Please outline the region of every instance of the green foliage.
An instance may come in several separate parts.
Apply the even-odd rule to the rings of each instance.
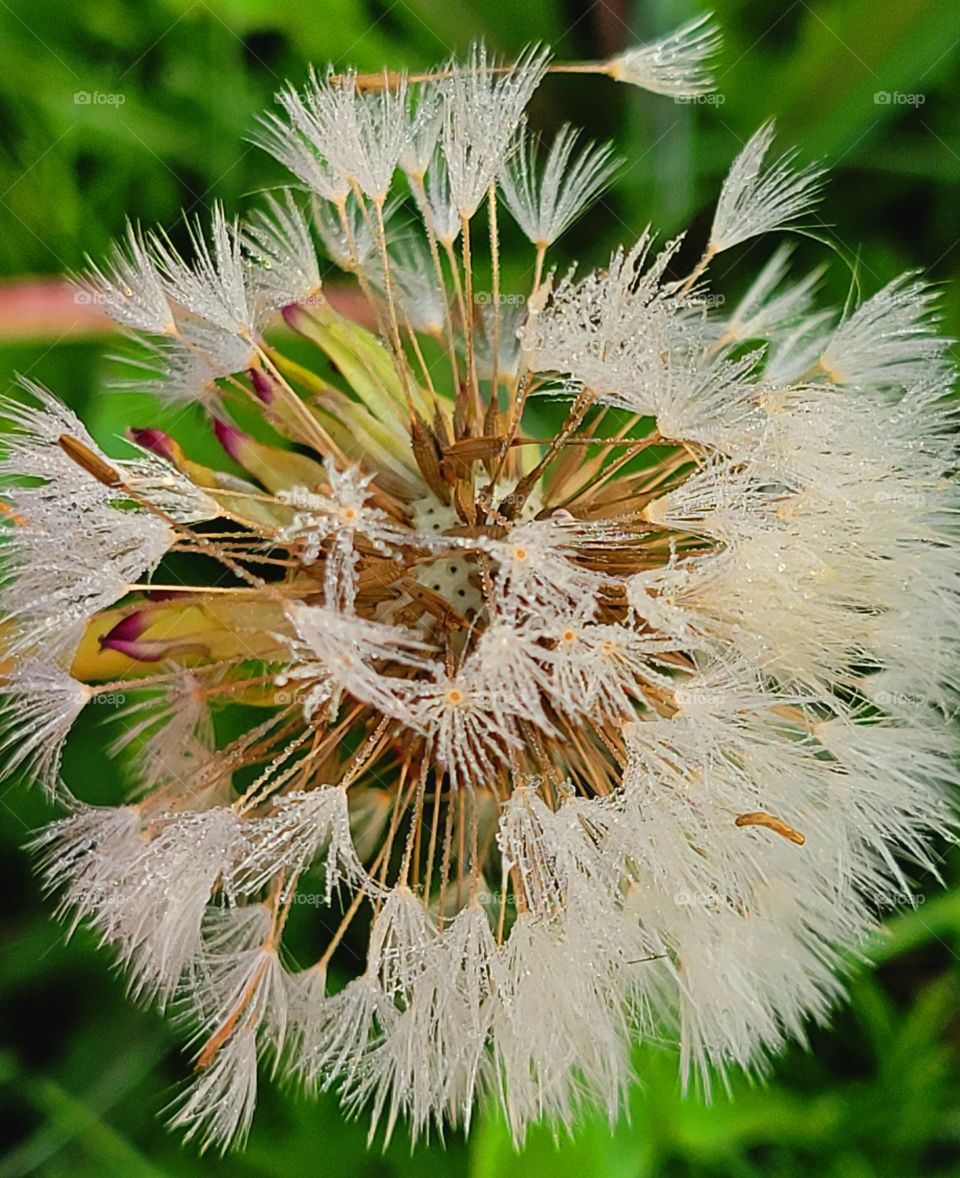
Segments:
[[[710,1104],[678,1092],[676,1059],[668,1050],[641,1048],[630,1118],[611,1133],[603,1119],[586,1119],[572,1143],[537,1130],[519,1155],[495,1115],[483,1115],[471,1137],[411,1150],[400,1133],[385,1153],[366,1151],[364,1125],[345,1122],[331,1096],[312,1103],[268,1085],[246,1154],[202,1161],[166,1134],[158,1117],[189,1063],[176,1030],[128,1004],[103,955],[83,931],[68,943],[40,897],[21,845],[50,816],[45,802],[16,785],[1,794],[4,896],[0,992],[5,1041],[0,1060],[5,1155],[0,1178],[158,1178],[162,1175],[354,1175],[360,1178],[467,1175],[471,1178],[639,1178],[643,1176],[946,1175],[960,1172],[960,1057],[958,1051],[960,892],[938,894],[933,880],[917,883],[926,901],[891,918],[889,937],[873,950],[879,973],[855,968],[851,1007],[838,1015],[833,1031],[813,1030],[810,1051],[795,1048],[774,1064],[767,1084],[739,1077]],[[370,68],[428,65],[479,36],[506,53],[536,38],[552,42],[562,58],[597,57],[629,40],[666,30],[695,10],[686,0],[610,1],[589,12],[562,0],[322,0],[30,0],[0,0],[0,277],[55,274],[80,266],[87,250],[96,257],[130,217],[176,229],[181,208],[198,212],[217,195],[234,211],[282,177],[245,137],[283,79],[303,80],[309,61]],[[959,6],[943,0],[716,0],[727,41],[719,69],[721,104],[678,104],[597,80],[551,80],[536,101],[532,120],[549,131],[568,118],[615,142],[627,161],[601,217],[573,230],[568,251],[591,264],[650,221],[667,235],[692,222],[692,251],[702,242],[719,178],[742,141],[770,114],[778,117],[782,142],[830,164],[833,178],[822,216],[868,294],[902,269],[921,267],[936,281],[955,279],[960,268],[956,195],[960,176]],[[0,346],[0,382],[20,370],[50,384],[86,415],[104,440],[130,422],[170,427],[202,461],[214,453],[197,418],[103,391],[107,367],[99,344],[58,342],[70,323],[57,321],[35,343]],[[102,769],[103,731],[87,725],[70,746],[70,772],[90,800],[104,800],[119,787]],[[960,331],[960,283],[952,282],[944,297],[948,330]],[[826,286],[842,302],[852,271],[836,256]],[[742,254],[755,266],[765,246],[753,242],[729,268],[732,289],[742,282]],[[800,262],[820,261],[822,246],[803,240]]]

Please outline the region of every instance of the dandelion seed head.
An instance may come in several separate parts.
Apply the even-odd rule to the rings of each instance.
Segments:
[[[535,1121],[570,1127],[586,1102],[617,1119],[629,1089],[631,1044],[666,1037],[678,1047],[683,1083],[709,1085],[717,1070],[757,1067],[841,998],[846,960],[916,870],[935,870],[935,839],[951,828],[959,614],[954,377],[931,291],[911,274],[843,312],[818,306],[819,271],[793,277],[788,247],[776,246],[732,308],[714,294],[710,262],[722,250],[802,222],[820,192],[821,170],[770,157],[772,126],[761,127],[732,164],[699,264],[679,278],[681,243],[646,232],[595,270],[556,271],[553,244],[577,217],[593,215],[615,165],[609,147],[583,146],[567,127],[542,151],[527,126],[529,98],[550,68],[600,74],[680,98],[707,93],[716,30],[704,17],[610,62],[555,67],[539,46],[504,64],[481,46],[425,75],[313,73],[303,89],[286,88],[257,135],[298,184],[240,222],[215,205],[209,230],[191,221],[185,254],[164,235],[134,229],[87,281],[135,343],[130,382],[196,406],[193,418],[224,450],[223,461],[201,464],[195,439],[135,423],[136,456],[113,458],[51,393],[30,382],[3,404],[0,604],[5,638],[0,743],[7,769],[36,782],[68,809],[33,840],[44,880],[70,927],[90,925],[126,974],[133,996],[173,1010],[193,1040],[195,1074],[172,1108],[172,1124],[203,1149],[241,1144],[252,1123],[261,1071],[338,1096],[388,1138],[405,1122],[414,1138],[469,1124],[480,1102],[498,1103],[518,1145]],[[72,795],[71,729],[108,705],[114,708],[110,747],[130,792],[106,807]],[[328,302],[317,246],[354,281],[369,328]],[[526,288],[511,289],[503,256],[517,225],[528,256]],[[319,949],[313,962],[291,952],[291,927],[310,924]]]

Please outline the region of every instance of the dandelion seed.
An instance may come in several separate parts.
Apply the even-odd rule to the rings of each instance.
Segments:
[[[291,303],[306,301],[318,295],[322,284],[316,253],[307,219],[289,191],[285,191],[282,198],[270,195],[267,210],[256,210],[245,228],[245,240],[248,251],[256,263],[254,279],[257,300],[265,309],[278,310]]]
[[[714,218],[708,249],[711,254],[718,253],[755,236],[792,226],[816,204],[823,181],[823,170],[814,164],[798,171],[793,168],[795,153],[789,152],[764,168],[763,162],[772,144],[774,129],[773,122],[767,122],[751,137],[733,164],[722,188]]]
[[[905,275],[894,280],[872,298],[863,303],[837,328],[820,360],[820,365],[835,383],[876,388],[908,388],[936,375],[950,342],[935,334],[934,292],[925,284]]]
[[[558,133],[550,147],[541,175],[537,175],[535,142],[528,137],[523,138],[519,147],[510,157],[500,179],[504,201],[530,241],[536,246],[547,248],[588,208],[596,202],[618,164],[609,145],[585,147],[576,158],[573,153],[578,136],[577,129],[567,126]]]
[[[175,334],[176,326],[160,274],[140,231],[128,223],[126,242],[114,246],[110,263],[105,269],[92,265],[88,275],[81,285],[104,306],[108,313],[122,326],[160,335]]]
[[[316,160],[340,178],[343,186],[325,184],[316,186],[316,191],[334,201],[354,186],[372,199],[381,201],[385,198],[407,140],[409,113],[405,82],[372,95],[359,92],[352,74],[333,82],[314,73],[301,96],[292,90],[282,91],[278,97],[286,110],[292,126],[315,153]],[[303,178],[315,177],[317,173],[301,166],[291,168]],[[269,132],[272,143],[283,142],[279,127]],[[292,159],[281,156],[282,161],[291,167]]]
[[[60,765],[63,746],[75,720],[94,693],[92,688],[75,680],[57,665],[25,661],[19,664],[14,674],[3,681],[3,689],[7,697],[0,712],[0,750],[5,756],[4,776],[22,768],[51,795],[60,791]]]
[[[706,62],[721,48],[720,32],[708,13],[688,22],[662,38],[630,49],[607,63],[606,72],[615,80],[632,84],[654,93],[680,97],[695,97],[711,92],[715,86]]]
[[[253,318],[248,302],[245,272],[237,226],[228,222],[221,205],[215,204],[213,215],[211,241],[209,245],[198,222],[189,225],[190,237],[196,256],[192,264],[184,260],[168,240],[156,235],[152,238],[152,250],[167,296],[209,325],[210,329],[232,335],[243,335],[253,331]]]
[[[452,67],[450,79],[444,82],[444,119],[441,140],[452,202],[462,219],[468,220],[474,215],[505,160],[512,139],[519,126],[529,98],[543,76],[548,56],[546,50],[535,48],[528,50],[507,73],[498,73],[483,44],[473,46],[466,62]]]

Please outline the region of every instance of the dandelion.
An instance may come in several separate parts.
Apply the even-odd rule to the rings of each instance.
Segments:
[[[613,62],[555,66],[539,47],[504,65],[480,47],[426,75],[315,75],[264,122],[259,138],[308,192],[275,194],[243,224],[216,208],[209,236],[193,225],[191,257],[136,229],[86,281],[139,346],[138,370],[166,395],[194,400],[240,475],[211,467],[150,423],[136,423],[129,457],[111,458],[52,395],[32,384],[2,406],[4,703],[0,744],[7,763],[67,807],[34,841],[44,879],[68,921],[92,926],[122,965],[135,996],[175,1009],[195,1036],[194,1080],[174,1103],[173,1124],[203,1149],[238,1145],[251,1127],[262,1070],[339,1096],[387,1138],[405,1121],[414,1137],[469,1124],[480,1101],[498,1103],[518,1144],[534,1121],[569,1127],[586,1101],[617,1119],[630,1083],[630,1046],[641,1038],[674,1039],[684,1080],[708,1086],[728,1066],[754,1069],[841,997],[844,964],[915,870],[935,870],[935,837],[951,829],[952,743],[944,720],[956,708],[960,562],[956,531],[956,403],[931,291],[910,275],[842,314],[815,306],[819,271],[791,280],[788,248],[776,246],[738,304],[709,297],[712,257],[744,240],[799,224],[818,192],[822,174],[785,156],[766,164],[773,128],[762,127],[732,165],[700,263],[677,277],[679,243],[644,234],[595,271],[555,277],[549,252],[565,227],[594,207],[613,166],[608,148],[581,148],[564,128],[538,164],[524,109],[544,74],[580,69],[676,96],[704,93],[716,34],[705,18]],[[113,745],[132,792],[93,807],[63,780],[71,729],[93,697],[116,706]],[[372,330],[341,316],[324,298],[317,244],[360,285]],[[502,211],[522,229],[525,289],[504,289]],[[296,360],[271,330],[277,311],[299,338]],[[530,406],[548,397],[560,410],[548,432]]]

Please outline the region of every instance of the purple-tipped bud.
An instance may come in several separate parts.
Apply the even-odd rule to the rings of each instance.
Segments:
[[[146,610],[136,610],[127,615],[99,640],[102,649],[109,649],[137,660],[151,661],[158,656],[151,651],[153,644],[148,641],[141,641],[141,637],[150,624],[150,618]]]
[[[276,381],[259,368],[250,368],[249,373],[255,394],[261,402],[267,405],[271,404],[275,398],[275,389]]]
[[[236,461],[242,463],[242,453],[244,444],[249,440],[249,436],[235,426],[220,419],[214,417],[214,428],[216,436],[221,445],[228,455]]]
[[[151,623],[146,611],[137,609],[127,615],[119,622],[104,636],[100,638],[100,646],[115,649],[118,642],[128,642],[139,638]]]
[[[170,461],[175,461],[176,444],[170,435],[159,429],[153,428],[130,428],[128,432],[131,439],[141,447]]]
[[[152,621],[148,610],[135,610],[124,618],[99,640],[101,648],[115,651],[137,661],[153,662],[179,655],[192,655],[209,656],[209,649],[204,643],[162,638],[146,639],[142,637]]]
[[[283,307],[281,312],[282,316],[288,325],[294,330],[299,330],[299,326],[303,321],[307,314],[299,304],[295,303],[291,303]]]

